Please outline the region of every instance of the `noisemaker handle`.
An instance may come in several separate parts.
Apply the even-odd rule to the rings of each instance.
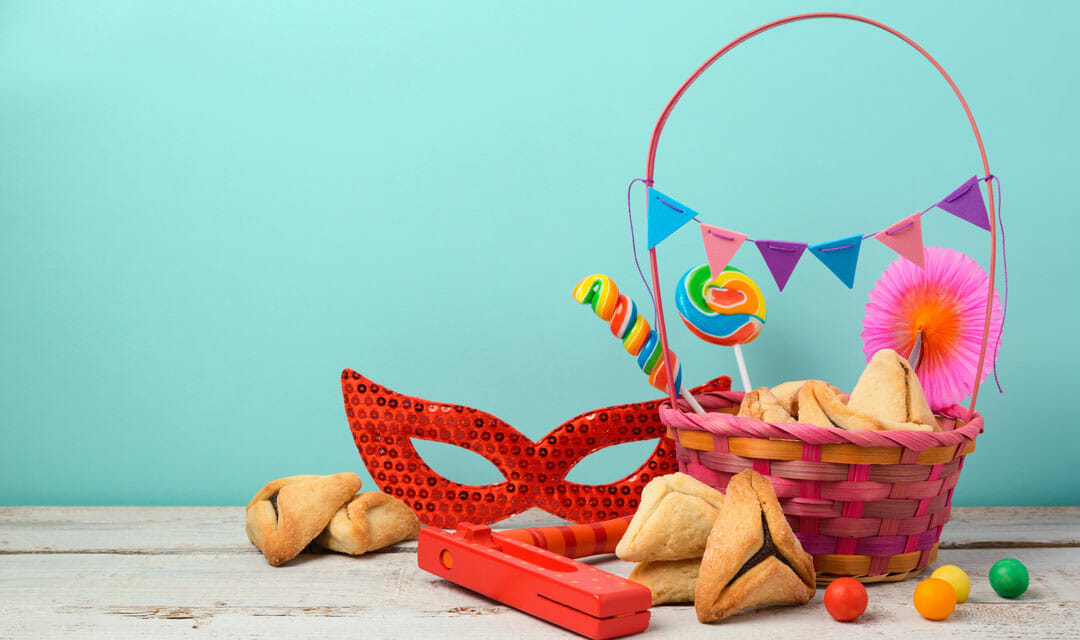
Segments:
[[[629,525],[631,515],[591,524],[538,527],[514,529],[493,532],[494,537],[507,537],[528,544],[571,558],[578,558],[613,553],[619,541]]]

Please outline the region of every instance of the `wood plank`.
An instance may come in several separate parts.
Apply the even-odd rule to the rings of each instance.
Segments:
[[[245,518],[243,507],[0,507],[0,553],[29,552],[181,553],[186,551],[241,550],[251,547],[244,532]]]
[[[159,554],[234,550],[246,551],[252,548],[245,534],[245,513],[242,507],[0,507],[0,553],[76,553]],[[500,528],[528,527],[562,524],[568,522],[537,509],[531,509],[496,524]]]
[[[942,548],[974,548],[1073,547],[1080,546],[1080,507],[968,507],[952,509],[950,521],[944,528],[942,536]]]
[[[14,553],[74,553],[163,554],[234,550],[247,552],[251,547],[244,533],[244,512],[242,507],[0,507],[0,555]],[[941,548],[1080,546],[1080,507],[969,507],[954,509],[942,537]],[[497,524],[501,528],[507,528],[556,524],[564,521],[534,509]]]
[[[356,558],[330,554],[309,554],[283,568],[270,568],[255,550],[180,554],[0,554],[0,637],[13,638],[91,637],[228,638],[301,636],[310,638],[373,637],[568,638],[559,629],[418,570],[413,553],[378,553]],[[835,623],[822,608],[821,590],[807,607],[774,608],[740,616],[716,625],[699,625],[691,607],[655,607],[648,638],[711,638],[725,630],[752,636],[815,640],[849,636],[854,628],[866,636],[1041,638],[1075,637],[1080,624],[1080,550],[1073,548],[964,549],[944,551],[940,560],[968,569],[974,583],[971,599],[943,624],[920,619],[909,601],[915,582],[871,585],[869,611],[854,626]],[[1031,570],[1032,586],[1022,598],[1010,602],[991,593],[985,575],[986,568],[1003,556],[1019,557]],[[625,576],[633,565],[609,558],[594,565]]]

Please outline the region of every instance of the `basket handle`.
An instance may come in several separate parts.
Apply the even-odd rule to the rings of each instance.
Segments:
[[[983,166],[984,176],[991,176],[983,141],[972,113],[964,97],[945,69],[922,47],[907,36],[888,26],[868,18],[852,14],[824,12],[794,15],[766,23],[736,38],[715,53],[687,78],[667,103],[654,128],[651,138],[647,163],[646,184],[653,185],[655,157],[660,135],[672,111],[689,87],[711,66],[720,58],[742,43],[766,31],[790,23],[813,19],[830,18],[856,21],[881,29],[897,37],[915,49],[932,64],[950,86],[965,112],[977,143]],[[990,229],[990,256],[989,285],[983,335],[970,404],[968,408],[968,420],[973,416],[986,356],[993,303],[996,263],[996,219],[994,195],[990,181],[986,180]],[[671,360],[661,298],[656,252],[654,247],[649,250],[652,281],[656,303],[656,318],[665,364],[670,370]],[[676,407],[676,393],[672,380],[668,379],[668,390],[672,405]]]

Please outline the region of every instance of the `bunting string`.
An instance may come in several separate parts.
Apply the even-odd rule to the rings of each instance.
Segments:
[[[995,175],[991,174],[990,176],[976,179],[979,181],[998,181],[997,194],[996,198],[1000,199],[1000,179]],[[912,215],[922,216],[939,207],[939,203],[935,203]],[[729,241],[736,240],[737,238],[721,234],[714,231],[709,231],[710,235]],[[663,202],[663,205],[679,213],[684,213],[683,209],[678,209],[674,207],[668,202]],[[687,218],[687,223],[691,220],[700,224],[707,224],[698,219],[696,211],[694,217]],[[871,232],[861,236],[864,240],[883,232]],[[647,179],[641,178],[635,178],[630,182],[631,188],[634,183],[639,181],[648,184]],[[762,242],[748,236],[745,239],[750,242]],[[628,211],[630,208],[630,191],[628,188]],[[903,228],[891,231],[889,235],[903,230]],[[633,228],[631,232],[633,235]]]
[[[991,196],[997,204],[997,222],[1001,235],[1001,253],[1004,276],[1004,289],[1001,328],[994,349],[995,355],[1000,346],[1008,304],[1008,276],[1001,182],[996,175],[990,174],[983,177],[973,176],[943,199],[877,232],[855,235],[813,245],[805,243],[751,238],[743,233],[706,224],[698,218],[698,212],[655,189],[651,180],[640,178],[631,180],[627,193],[628,213],[635,264],[656,310],[655,297],[638,259],[632,214],[631,193],[633,185],[640,181],[646,185],[648,193],[648,249],[652,249],[692,219],[699,224],[711,273],[715,276],[722,271],[745,241],[756,245],[781,292],[805,251],[809,250],[848,287],[852,288],[862,241],[873,237],[918,266],[924,268],[924,249],[921,221],[923,216],[935,209],[940,209],[987,231],[991,230],[988,213],[979,186],[984,181],[990,186]],[[1003,392],[998,375],[995,356],[993,368],[994,376],[999,392]]]
[[[995,188],[993,197],[997,205],[996,215],[1001,235],[1001,252],[1004,280],[1004,291],[1002,309],[1002,317],[1001,328],[998,334],[994,354],[993,372],[996,385],[1000,393],[1004,393],[998,377],[997,366],[997,355],[999,351],[1007,313],[1009,292],[1007,259],[1006,255],[1005,232],[1003,224],[1003,199],[1000,181],[996,175],[991,174],[987,178]]]
[[[700,225],[712,273],[719,273],[743,243],[749,241],[758,246],[781,290],[803,251],[808,249],[820,258],[845,283],[853,271],[861,241],[871,238],[877,239],[921,267],[922,244],[921,217],[935,209],[941,209],[986,230],[990,230],[987,211],[978,186],[981,181],[989,183],[998,205],[998,223],[1002,237],[1002,255],[1005,274],[1005,301],[1008,296],[1007,267],[1003,221],[1000,211],[1002,202],[1000,178],[991,174],[981,178],[973,176],[945,198],[879,231],[811,245],[804,243],[754,239],[745,234],[702,223],[697,212],[654,189],[650,180],[641,177],[631,180],[627,193],[628,216],[635,263],[643,283],[650,288],[637,254],[631,199],[632,186],[638,181],[647,185],[649,200],[649,237],[648,248],[652,249],[692,219]],[[843,251],[850,252],[841,261],[827,255]],[[730,245],[718,245],[712,239]]]
[[[778,286],[782,291],[804,251],[808,249],[851,289],[861,241],[875,238],[918,266],[923,267],[921,217],[937,208],[986,230],[990,230],[987,211],[978,183],[996,180],[997,193],[1000,198],[1000,181],[995,175],[980,177],[973,176],[943,199],[879,231],[812,245],[802,243],[750,238],[747,234],[702,223],[696,211],[653,188],[651,183],[641,178],[631,180],[631,186],[638,181],[645,182],[648,189],[649,250],[653,248],[691,220],[699,223],[712,274],[719,273],[744,242],[749,241],[758,247]],[[630,192],[628,188],[628,212],[631,207]],[[645,276],[638,263],[639,275]]]
[[[632,189],[635,183],[640,181],[648,187],[651,187],[652,181],[646,178],[635,178],[628,184],[627,196],[628,214],[634,261],[642,281],[653,303],[652,307],[654,311],[653,323],[654,327],[657,323],[655,314],[656,302],[652,289],[646,277],[640,264],[636,249],[636,243],[632,213],[631,196]]]

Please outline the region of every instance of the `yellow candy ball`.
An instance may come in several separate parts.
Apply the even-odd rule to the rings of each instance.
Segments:
[[[928,578],[919,583],[914,592],[913,601],[916,609],[922,616],[930,620],[942,620],[948,617],[954,610],[957,602],[955,591],[949,583],[943,580],[935,578]]]
[[[944,565],[935,570],[930,577],[943,580],[950,584],[954,588],[956,596],[957,603],[963,603],[968,599],[970,592],[970,580],[966,573],[958,567],[954,565]]]

